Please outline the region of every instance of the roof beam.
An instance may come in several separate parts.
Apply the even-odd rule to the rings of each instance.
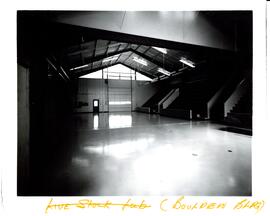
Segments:
[[[118,52],[120,49],[121,45],[121,43],[118,47],[116,52]],[[120,54],[115,62],[117,62],[121,56],[121,54]],[[128,43],[127,46],[125,48],[126,50],[129,46],[129,45]]]
[[[133,50],[130,48],[122,50],[119,51],[116,51],[106,55],[106,54],[104,55],[92,57],[88,62],[85,62],[85,64],[89,64],[94,62],[99,61],[105,58],[120,54],[131,51]],[[74,67],[76,67],[75,65]]]
[[[114,63],[108,66],[109,65],[107,65],[93,69],[85,71],[77,72],[79,73],[74,73],[74,76],[77,77],[78,77],[89,74],[90,73],[96,72],[96,71],[104,69],[108,67],[114,66],[115,65],[120,64],[119,62],[117,63],[118,62]]]
[[[128,44],[127,47],[129,47],[119,51],[120,50],[118,50],[109,54],[107,54],[105,53],[104,55],[92,57],[89,61],[84,64],[88,64],[99,61],[105,58],[128,52],[132,52],[131,53],[122,63],[124,65],[128,67],[131,67],[129,65],[125,63],[126,61],[133,53],[151,62],[159,67],[160,67],[171,72],[176,70],[172,70],[172,68],[169,68],[164,65],[164,66],[158,61],[144,54],[137,51],[137,49],[139,46],[135,49],[131,48],[130,47]],[[79,69],[75,71],[81,71],[78,73],[84,73],[84,71],[88,71],[90,70],[86,68],[82,68],[84,69]],[[102,62],[98,68],[105,68],[109,66],[107,65],[104,66],[106,67],[102,67]],[[141,73],[145,75],[145,72],[139,71]],[[117,61],[116,60],[114,64],[111,65],[115,65]],[[154,76],[147,73],[148,75],[152,76]],[[145,51],[146,53],[149,49]],[[134,69],[132,66],[131,68],[134,70]],[[89,72],[87,72],[88,75]],[[90,71],[92,70],[91,68]]]
[[[63,53],[66,53],[67,56],[77,55],[81,53],[89,52],[89,48],[88,47],[86,48],[82,48],[84,49],[80,48],[84,46],[82,45],[86,45],[91,43],[97,40],[91,40],[87,42],[81,43],[71,46],[68,47],[63,49]],[[72,48],[75,51],[71,51]],[[79,49],[76,48],[79,47]]]
[[[78,77],[89,74],[90,73],[96,72],[96,71],[104,69],[108,67],[109,67],[120,64],[124,65],[126,67],[130,68],[130,69],[140,73],[152,79],[157,77],[155,76],[150,74],[142,71],[140,70],[138,70],[124,63],[122,63],[116,62],[112,64],[108,66],[109,65],[107,65],[93,69],[87,71],[83,71],[79,73],[74,74],[74,76]]]
[[[104,55],[107,56],[109,48],[109,46],[111,42],[112,41],[108,41],[107,43],[107,47],[105,52]],[[101,67],[103,63],[102,60],[99,66],[100,67]]]
[[[75,51],[69,52],[68,49],[68,47],[65,51],[67,54],[67,56],[77,55],[81,53],[89,52],[89,48],[80,49]],[[121,43],[119,42],[114,44],[108,45],[110,46],[106,49],[113,47],[114,46],[121,46]],[[82,47],[82,45],[84,45],[88,43],[90,42],[85,43],[82,43],[77,46]],[[92,42],[96,43],[98,39],[96,40],[89,41]],[[94,43],[94,47],[93,51],[94,50],[96,46],[95,45]],[[108,41],[111,42],[111,40]],[[103,46],[102,48],[104,48]]]
[[[142,74],[152,79],[157,77],[153,75],[142,71],[137,69],[130,66],[125,63],[119,63],[131,69],[132,70],[133,70]]]
[[[55,61],[50,60],[52,59],[46,58],[46,60],[51,66],[58,74],[59,75],[61,76],[63,80],[68,81],[70,81],[70,77],[69,76],[64,69],[57,61],[54,57],[51,58]]]
[[[107,46],[105,53],[106,56],[108,52],[108,49],[109,51],[111,41],[108,41]]]
[[[128,56],[123,62],[124,63],[130,58],[133,53],[131,52]],[[140,46],[141,45],[137,45],[136,49],[134,50],[137,50]],[[131,49],[132,52],[134,49]]]
[[[93,59],[95,56],[97,44],[97,40],[95,40],[94,48],[92,54]],[[91,63],[91,70],[93,66]]]

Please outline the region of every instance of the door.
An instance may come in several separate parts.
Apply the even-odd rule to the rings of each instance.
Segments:
[[[94,99],[93,102],[93,112],[95,113],[99,113],[99,100],[98,99]]]
[[[108,86],[109,100],[109,112],[127,111],[131,111],[132,103],[131,105],[132,100],[131,87],[131,81],[129,80],[109,80]]]

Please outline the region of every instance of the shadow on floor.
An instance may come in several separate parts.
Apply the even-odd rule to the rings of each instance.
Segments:
[[[225,127],[219,128],[219,130],[230,132],[241,134],[248,135],[252,136],[252,129],[242,128],[235,127],[229,126]]]

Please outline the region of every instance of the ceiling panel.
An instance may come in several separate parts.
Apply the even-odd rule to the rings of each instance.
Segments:
[[[152,58],[160,54],[162,57],[162,53],[159,52],[153,49],[150,49],[144,54]]]
[[[114,47],[109,47],[107,51],[107,54],[109,54],[117,51],[118,50],[118,46],[112,46]]]
[[[150,48],[149,47],[149,46],[140,45],[136,50],[141,53],[143,53]]]
[[[107,49],[108,45],[108,42],[110,41],[104,40],[97,40],[96,48],[95,52],[95,56],[97,56],[104,55]]]
[[[97,61],[92,63],[92,68],[95,69],[99,67],[100,67],[102,61]]]

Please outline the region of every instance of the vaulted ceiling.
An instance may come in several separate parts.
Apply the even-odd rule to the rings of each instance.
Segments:
[[[80,76],[117,64],[122,64],[147,76],[153,78],[165,75],[158,70],[161,68],[172,74],[178,72],[179,70],[188,68],[179,61],[181,57],[190,58],[189,52],[183,52],[179,50],[166,49],[166,53],[161,52],[151,46],[142,45],[106,40],[98,39],[66,48],[61,62],[76,76]],[[134,61],[135,58],[143,60],[146,64],[145,65]]]
[[[54,22],[42,13],[37,12],[18,12],[18,59],[24,58],[28,55],[38,55],[43,56],[48,59],[55,69],[61,68],[68,77],[72,79],[117,64],[121,64],[139,72],[151,78],[166,77],[160,70],[164,70],[172,75],[194,69],[180,62],[181,57],[192,61],[198,67],[202,64],[215,60],[218,56],[226,62],[226,56],[230,56],[235,52],[230,50],[224,50],[215,48],[164,40],[137,35],[132,35],[124,33],[72,25]],[[224,23],[227,17],[224,13],[221,14],[213,12],[209,13],[205,12],[203,15],[217,20],[219,18]],[[155,47],[166,48],[166,54],[159,51]],[[249,17],[242,19],[243,23],[250,21]],[[145,62],[144,64],[138,63],[135,59]],[[235,18],[237,14],[229,15]],[[229,22],[239,22],[233,19]],[[241,17],[247,16],[243,13]]]

